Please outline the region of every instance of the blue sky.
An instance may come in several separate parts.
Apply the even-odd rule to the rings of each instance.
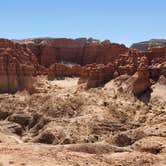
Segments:
[[[96,38],[101,40],[108,39],[114,42],[123,43],[130,47],[130,43],[147,40],[153,38],[166,38],[166,0],[0,0],[0,38],[20,38],[43,37],[65,37],[70,38],[87,37],[91,37]]]

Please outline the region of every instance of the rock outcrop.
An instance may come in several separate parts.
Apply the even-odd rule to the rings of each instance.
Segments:
[[[127,48],[123,45],[112,43],[108,40],[102,42],[92,39],[81,38],[73,40],[74,39],[66,39],[40,38],[36,39],[30,39],[17,41],[13,41],[2,39],[0,42],[0,59],[1,75],[0,92],[14,92],[23,89],[30,89],[32,79],[32,75],[48,75],[49,80],[58,77],[80,77],[79,83],[86,83],[87,88],[97,87],[113,79],[122,75],[129,75],[130,77],[127,90],[137,95],[146,90],[149,86],[149,80],[157,81],[161,75],[166,76],[166,48],[151,48],[145,51],[141,51]]]
[[[82,68],[81,76],[79,81],[79,85],[81,83],[86,83],[87,88],[91,88],[96,87],[103,84],[107,82],[112,78],[113,78],[114,66],[110,63],[106,65],[100,64],[94,64],[88,65]]]
[[[140,61],[140,63],[135,74],[131,75],[128,74],[130,73],[123,74],[112,80],[104,86],[108,90],[112,90],[116,93],[118,92],[122,93],[135,94],[133,95],[137,96],[141,95],[144,92],[149,89],[151,85],[150,81],[148,65],[148,61],[146,57],[142,57]]]
[[[105,41],[102,43],[96,40],[91,40],[79,39],[80,44],[85,41],[87,45],[85,49],[77,45],[69,47],[65,38],[61,45],[60,51],[55,51],[54,44],[45,43],[41,43],[40,39],[36,39],[35,44],[27,42],[19,44],[8,40],[0,39],[0,154],[0,165],[84,165],[106,166],[115,165],[115,166],[124,165],[143,166],[158,165],[162,166],[166,164],[166,74],[166,48],[154,48],[147,51],[141,51],[130,49],[123,53],[119,50],[121,46]],[[32,93],[33,75],[35,78],[35,93],[29,95],[28,91]],[[10,94],[23,89],[29,90]],[[7,93],[2,95],[1,92]]]
[[[38,58],[39,64],[43,65],[47,67],[48,67],[55,63],[68,62],[83,65],[95,63],[102,64],[106,64],[113,61],[118,58],[119,54],[121,54],[125,53],[128,49],[125,45],[112,43],[108,40],[101,42],[97,40],[92,39],[80,38],[73,40],[75,39],[70,39],[62,38],[58,39],[48,38],[40,38],[38,39],[33,39],[17,41],[14,42],[18,42],[22,44],[26,44],[36,56]]]
[[[130,80],[128,81],[130,82],[134,81],[135,82],[131,89],[129,90],[134,89],[131,91],[135,94],[138,94],[146,89],[150,86],[149,83],[149,79],[153,79],[155,81],[159,79],[160,75],[164,75],[165,76],[166,71],[165,67],[166,57],[166,49],[164,48],[153,48],[149,50],[142,52],[134,50],[130,50],[124,54],[120,54],[118,59],[115,59],[111,65],[112,67],[109,66],[109,64],[105,65],[98,65],[100,64],[85,66],[82,72],[80,82],[85,82],[82,80],[89,80],[90,84],[89,87],[93,87],[101,84],[106,82],[121,75],[127,75],[125,74],[132,76]],[[92,86],[91,85],[92,82],[96,82]],[[107,79],[104,78],[107,77]],[[138,88],[138,90],[135,89]]]
[[[123,89],[127,92],[131,92],[135,95],[139,95],[150,87],[149,71],[148,70],[148,61],[146,57],[142,57],[141,60],[141,61],[138,67],[137,72],[126,81],[126,89]]]
[[[80,65],[67,65],[59,63],[56,63],[52,65],[51,66],[49,69],[48,74],[48,78],[51,80],[56,78],[57,77],[79,77],[81,76],[82,68]]]
[[[132,44],[130,48],[135,49],[142,50],[140,51],[145,51],[151,48],[162,47],[166,47],[166,40],[162,39],[150,39],[152,40],[141,42],[140,42]]]
[[[162,74],[165,75],[165,71],[166,53],[166,48],[152,48],[147,51],[142,51],[132,50],[132,49],[127,52],[128,53],[122,54],[121,54],[117,62],[117,72],[120,74],[118,75],[127,74],[131,75],[135,73],[141,62],[141,58],[144,57],[146,57],[147,61],[147,65],[149,70],[150,78],[157,80]]]
[[[160,75],[164,75],[165,77],[166,71],[165,67],[166,57],[166,49],[164,48],[153,48],[146,51],[141,52],[136,50],[132,50],[132,49],[127,52],[123,54],[119,54],[118,58],[115,57],[111,62],[106,64],[102,63],[100,64],[94,63],[83,66],[78,65],[74,64],[63,64],[57,63],[51,66],[49,71],[49,75],[53,80],[53,78],[63,76],[61,77],[68,76],[75,76],[80,77],[79,83],[86,83],[88,88],[95,87],[96,87],[105,83],[121,75],[126,75],[133,76],[128,81],[133,83],[127,83],[127,84],[130,88],[128,89],[127,87],[127,91],[131,90],[134,94],[138,95],[149,87],[149,79],[156,81],[159,79]]]
[[[0,39],[0,86],[0,92],[4,93],[5,92],[12,93],[17,91],[18,90],[26,89],[30,91],[32,90],[32,77],[35,72],[35,66],[37,63],[36,59],[32,52],[28,49],[26,45],[22,45],[16,44],[12,42],[9,40],[4,39]]]

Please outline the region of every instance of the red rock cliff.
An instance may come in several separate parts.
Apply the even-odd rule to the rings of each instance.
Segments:
[[[0,39],[0,92],[7,92],[12,93],[17,91],[18,90],[26,89],[30,91],[32,87],[31,88],[32,82],[32,75],[34,74],[35,70],[35,64],[37,64],[36,58],[35,57],[32,52],[28,49],[26,45],[21,45],[14,43],[9,40],[4,39]]]
[[[126,74],[132,76],[137,72],[137,78],[135,78],[136,82],[135,81],[133,86],[136,92],[144,90],[149,87],[149,78],[155,81],[162,75],[166,76],[166,48],[153,48],[146,51],[140,51],[127,48],[123,45],[111,43],[108,41],[100,42],[96,40],[82,38],[74,40],[70,39],[54,39],[46,38],[44,39],[35,39],[20,41],[13,41],[2,39],[0,41],[0,74],[1,78],[0,89],[1,92],[15,92],[16,90],[25,89],[31,80],[33,74],[48,74],[50,78],[58,77],[71,76],[76,76],[80,77],[79,83],[83,82],[87,82],[87,87],[95,87],[105,83],[113,78],[117,77],[121,75]],[[143,87],[136,90],[138,85],[137,82],[142,82],[147,74],[146,83]],[[146,59],[146,71],[142,65],[141,59]]]
[[[101,64],[100,63],[106,64],[113,61],[118,58],[119,55],[125,53],[128,49],[123,45],[111,43],[108,41],[100,42],[96,40],[90,39],[81,38],[73,40],[74,39],[57,39],[46,38],[42,39],[36,39],[20,41],[19,42],[27,45],[37,57],[40,64],[45,66],[48,67],[54,63],[65,62],[77,63],[78,64],[83,65],[95,63]]]

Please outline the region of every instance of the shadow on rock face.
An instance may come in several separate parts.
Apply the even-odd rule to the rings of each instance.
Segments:
[[[151,94],[153,91],[150,87],[149,89],[145,91],[136,97],[139,99],[139,100],[146,104],[148,104],[149,103],[151,98]]]
[[[124,147],[132,144],[133,142],[133,140],[131,138],[124,134],[118,134],[118,135],[114,137],[114,141],[116,145],[120,147]]]

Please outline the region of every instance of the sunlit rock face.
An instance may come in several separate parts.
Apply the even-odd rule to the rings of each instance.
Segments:
[[[12,93],[18,91],[16,90],[20,90],[25,89],[30,90],[32,85],[32,77],[35,72],[35,66],[37,63],[37,61],[35,55],[28,49],[26,45],[21,45],[14,43],[9,40],[4,39],[0,39],[0,92],[7,92]]]
[[[118,58],[118,55],[121,54],[125,53],[128,49],[122,44],[116,44],[106,40],[106,41],[101,42],[97,40],[92,39],[80,38],[73,40],[75,39],[70,39],[62,38],[58,39],[46,38],[43,38],[39,39],[35,39],[19,41],[19,43],[23,43],[27,45],[36,56],[37,57],[40,64],[49,67],[51,64],[59,62],[67,62],[76,63],[82,65],[84,65],[94,63],[98,63],[98,64],[102,63],[106,64],[112,61],[116,58]]]
[[[143,166],[152,165],[165,165],[166,161],[166,77],[166,48],[154,48],[144,51],[129,49],[122,45],[110,43],[108,40],[102,42],[92,39],[50,39],[30,39],[22,41],[0,39],[0,148],[1,154],[0,159],[0,165],[64,165],[101,165],[105,166],[114,165],[139,165]]]
[[[155,48],[166,47],[166,40],[162,39],[150,39],[152,40],[141,42],[140,42],[132,44],[130,48],[135,49],[142,50],[140,51],[145,51],[151,48]]]
[[[40,38],[38,39],[30,39],[18,41],[12,41],[4,39],[0,39],[0,53],[1,75],[0,92],[16,92],[17,90],[28,89],[31,87],[32,77],[34,75],[47,75],[51,79],[58,77],[80,77],[79,83],[86,83],[87,87],[90,88],[96,87],[104,84],[112,79],[126,74],[132,77],[130,81],[134,83],[129,88],[134,94],[138,94],[149,88],[150,84],[150,79],[157,81],[161,75],[166,76],[166,48],[152,48],[146,51],[141,51],[127,48],[123,45],[112,43],[107,40],[101,42],[97,40],[81,38],[73,40],[74,39],[65,39]]]

